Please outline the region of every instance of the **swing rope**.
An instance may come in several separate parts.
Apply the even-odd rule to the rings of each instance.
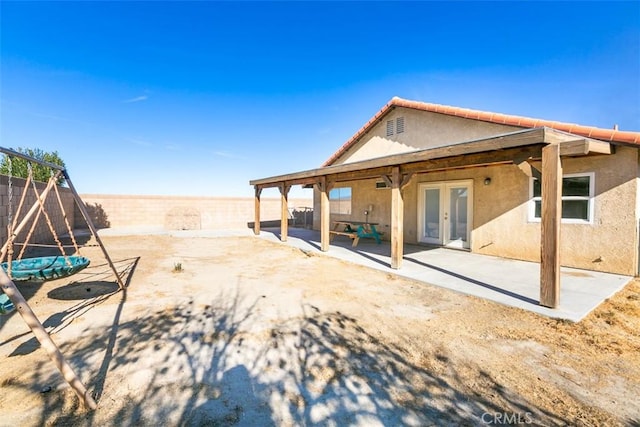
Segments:
[[[25,251],[28,246],[28,243],[32,235],[39,220],[41,211],[38,211],[35,219],[26,238],[25,243],[22,247],[17,259],[20,260],[23,258]],[[21,206],[28,192],[28,185],[32,182],[33,178],[32,168],[28,167],[28,176],[22,193]],[[14,222],[14,229],[16,225],[21,207],[19,207]]]
[[[26,250],[29,245],[28,241],[29,242],[32,236],[39,221],[41,215],[41,211],[38,211],[34,220],[31,226],[28,234],[23,245],[18,257],[18,260],[21,260]]]
[[[63,204],[57,185],[54,185],[54,189],[59,205],[61,211],[63,215],[63,217],[66,227],[74,248],[77,255],[81,256],[80,249],[76,241],[73,231],[71,227],[65,210]],[[50,172],[53,178],[53,171]]]
[[[13,173],[16,166],[11,156],[7,154],[8,176],[8,222],[7,226],[8,236],[7,242],[3,247],[0,262],[7,256],[7,262],[2,262],[1,266],[12,280],[25,281],[43,281],[55,279],[72,275],[85,268],[90,264],[90,260],[80,255],[80,249],[69,220],[57,183],[64,170],[55,171],[50,166],[50,177],[44,190],[40,193],[36,184],[33,162],[27,159],[26,165],[28,172],[22,191],[18,209],[14,211],[14,196],[15,188],[13,180]],[[77,255],[67,255],[65,251],[71,245],[63,245],[53,222],[53,218],[45,205],[49,202],[49,208],[54,207],[55,201],[46,199],[52,189],[56,192],[56,200],[74,249]],[[41,216],[45,219],[49,232],[55,241],[55,245],[49,245],[29,244],[36,230],[41,228],[40,220]],[[26,249],[31,246],[57,247],[62,256],[51,256],[24,258]],[[27,223],[27,217],[35,216],[35,221],[32,221],[24,243],[16,243],[17,235],[22,233],[23,228]],[[36,200],[28,213],[21,215],[28,195],[32,190]],[[14,245],[21,245],[17,260],[15,257],[17,250]]]
[[[38,196],[40,196],[36,187],[35,180],[31,180],[32,187],[37,199],[40,206],[40,211],[43,213],[45,220],[62,255],[65,259],[66,263],[71,267],[71,263],[67,257],[63,246],[59,239],[52,222],[47,211],[45,207],[44,200]],[[50,178],[50,180],[54,180],[53,174]]]
[[[8,165],[8,197],[9,201],[8,206],[8,222],[7,226],[8,238],[7,256],[8,264],[7,273],[11,278],[12,272],[13,244],[14,240],[13,229],[14,229],[13,220],[13,190],[12,179],[13,167],[11,157],[7,155]]]

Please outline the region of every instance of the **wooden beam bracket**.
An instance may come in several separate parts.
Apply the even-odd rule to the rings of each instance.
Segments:
[[[291,184],[287,184],[286,182],[282,182],[278,187],[279,190],[281,195],[285,196],[289,193],[291,186]]]
[[[413,171],[409,173],[406,173],[402,175],[402,178],[400,184],[400,189],[403,190],[410,182],[414,175]]]

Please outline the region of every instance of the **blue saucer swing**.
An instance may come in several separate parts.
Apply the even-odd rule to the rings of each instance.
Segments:
[[[24,184],[24,190],[15,215],[16,220],[19,217],[27,195],[29,184],[31,185],[40,209],[38,215],[43,214],[50,231],[62,255],[26,258],[22,258],[38,223],[38,216],[32,224],[17,260],[11,260],[12,248],[9,253],[8,261],[0,264],[12,281],[30,281],[43,282],[73,275],[87,267],[90,263],[89,259],[79,255],[67,256],[45,207],[44,201],[45,193],[41,196],[38,191],[33,175],[31,163],[27,163],[28,176]],[[16,223],[13,219],[12,163],[11,157],[7,156],[9,173],[8,178],[9,195],[8,199],[8,211],[9,233],[7,246],[13,248]],[[67,220],[63,203],[57,188],[57,182],[60,172],[57,174],[52,174],[46,188],[46,192],[52,187],[56,193],[60,209],[63,214],[66,227],[76,252],[80,252],[72,228]],[[4,259],[4,246],[2,257]]]
[[[90,264],[90,260],[82,256],[49,256],[45,257],[28,258],[19,260],[15,260],[11,262],[11,278],[15,281],[36,281],[41,282],[69,276],[74,274],[84,269]],[[8,262],[3,262],[0,266],[8,273]]]

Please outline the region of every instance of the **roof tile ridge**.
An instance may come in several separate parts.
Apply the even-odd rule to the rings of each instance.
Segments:
[[[323,167],[331,164],[347,151],[369,128],[393,107],[403,107],[464,118],[471,119],[512,126],[517,126],[531,128],[546,127],[596,139],[629,143],[634,144],[640,144],[640,132],[615,130],[582,125],[576,123],[562,122],[516,115],[458,107],[448,105],[422,102],[395,96],[389,101],[327,160],[322,165]]]

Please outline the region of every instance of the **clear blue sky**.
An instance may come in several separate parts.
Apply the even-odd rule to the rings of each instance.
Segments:
[[[229,196],[252,196],[248,180],[318,167],[393,96],[422,101],[610,128],[617,123],[622,130],[640,130],[640,2],[321,2],[239,3],[200,2],[1,2],[0,145],[57,151],[65,161],[75,185],[81,193],[162,194]]]

